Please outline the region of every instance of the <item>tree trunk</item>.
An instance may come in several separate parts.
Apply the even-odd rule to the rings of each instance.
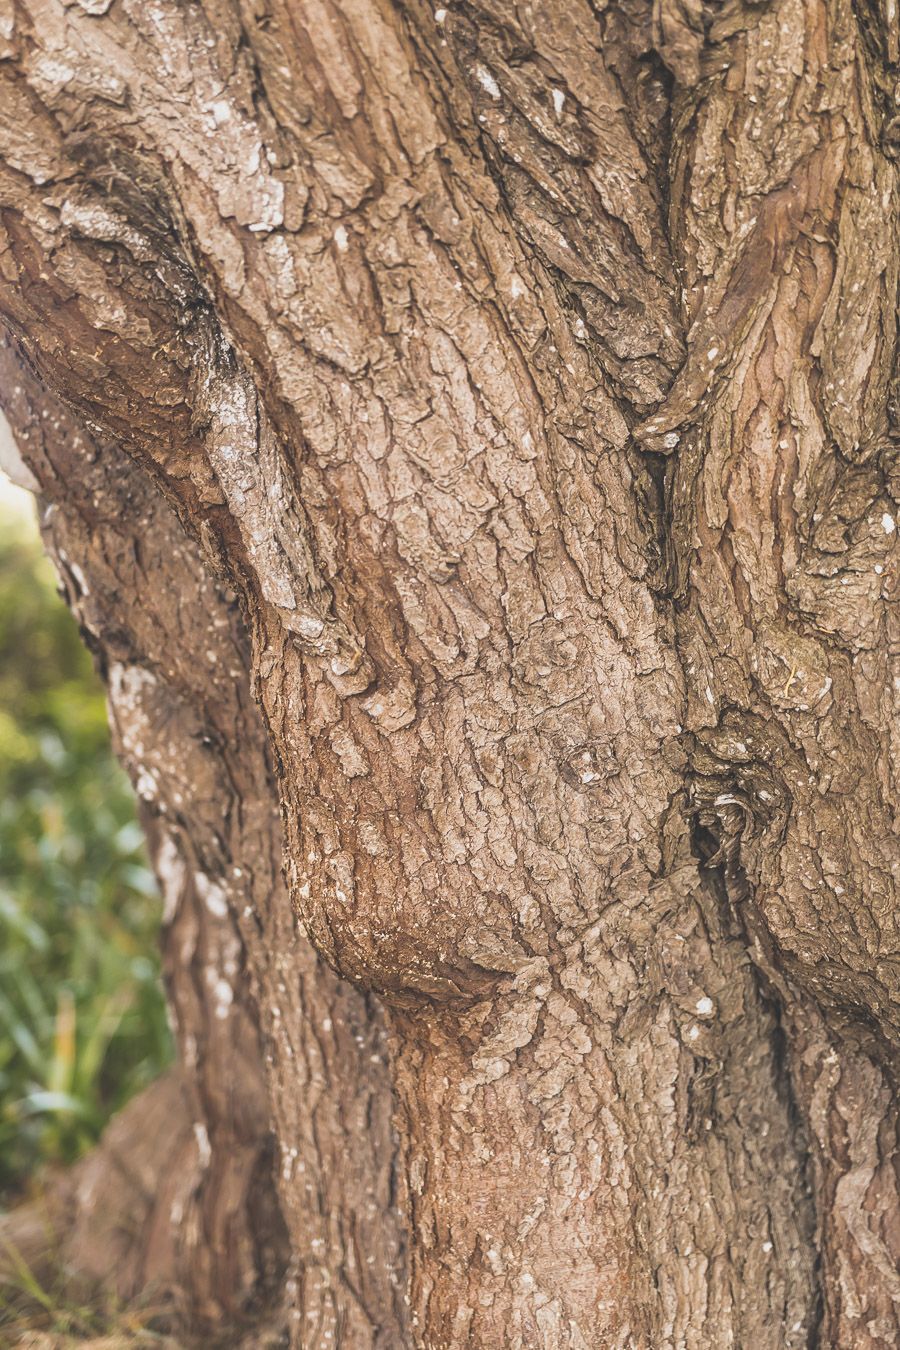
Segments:
[[[309,1344],[384,1345],[383,1330],[403,1325],[401,1227],[392,1196],[394,1147],[382,1017],[372,1002],[335,977],[299,934],[281,875],[278,809],[263,729],[248,690],[246,647],[236,605],[206,574],[202,561],[162,498],[115,446],[98,447],[58,401],[42,392],[9,345],[0,350],[0,381],[9,396],[8,412],[42,486],[44,535],[73,611],[107,681],[114,745],[133,778],[164,898],[163,961],[181,1068],[141,1095],[109,1129],[99,1148],[39,1205],[9,1217],[5,1236],[31,1266],[64,1265],[89,1285],[108,1282],[119,1299],[150,1291],[156,1300],[174,1299],[181,1326],[200,1333],[226,1327],[229,1344],[260,1345],[260,1320],[275,1302],[293,1324],[301,1317]]]
[[[165,1183],[128,1251],[202,1324],[238,1339],[280,1300],[296,1347],[895,1347],[900,1336],[897,1061],[900,1027],[897,523],[900,44],[893,0],[854,9],[846,0],[681,6],[672,1],[437,8],[369,0],[11,0],[0,8],[0,308],[10,335],[1,385],[70,600],[107,680],[117,746],[136,783],[167,905],[166,966],[186,1104],[178,1154],[157,1160]]]

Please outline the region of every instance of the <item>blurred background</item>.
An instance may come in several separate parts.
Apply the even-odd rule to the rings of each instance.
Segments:
[[[171,1061],[171,1044],[159,979],[157,945],[160,905],[144,849],[130,786],[111,753],[103,691],[68,610],[57,594],[55,575],[41,548],[33,498],[0,473],[0,1209],[7,1208],[39,1187],[41,1169],[70,1163],[96,1141],[108,1117]]]

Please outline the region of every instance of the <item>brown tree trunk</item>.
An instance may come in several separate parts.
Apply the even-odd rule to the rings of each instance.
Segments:
[[[369,0],[18,0],[0,8],[0,308],[10,335],[1,383],[25,463],[41,487],[49,545],[107,680],[117,743],[139,792],[167,902],[166,965],[181,1058],[184,1186],[128,1249],[179,1253],[148,1265],[199,1319],[239,1340],[250,1317],[281,1302],[297,1347],[893,1347],[900,1339],[897,1063],[900,1023],[897,539],[899,33],[893,0],[854,9],[847,0],[681,6],[670,0],[437,8]],[[277,1202],[265,1181],[271,1128]]]
[[[32,1267],[64,1266],[89,1286],[104,1283],[121,1299],[149,1292],[157,1303],[173,1298],[181,1327],[200,1334],[224,1327],[227,1343],[260,1344],[260,1320],[302,1325],[310,1344],[384,1345],[385,1330],[403,1326],[403,1242],[392,1194],[394,1147],[382,1017],[375,1006],[333,975],[298,931],[281,875],[278,809],[262,726],[248,691],[245,642],[234,599],[214,584],[166,503],[114,445],[99,449],[63,405],[42,391],[9,343],[0,350],[0,375],[11,420],[43,489],[43,530],[72,608],[107,680],[114,745],[133,778],[163,895],[165,976],[181,1065],[122,1112],[96,1151],[38,1203],[10,1216],[0,1233]]]
[[[235,603],[215,588],[161,498],[151,498],[123,539],[119,515],[115,541],[144,578],[117,567],[97,603],[97,626],[111,623],[117,596],[126,596],[133,625],[136,597],[144,623],[124,662],[108,670],[114,736],[151,822],[148,833],[166,899],[166,973],[183,1062],[199,1082],[208,1134],[200,1139],[203,1195],[213,1214],[200,1225],[185,1270],[211,1279],[223,1312],[250,1304],[259,1296],[264,1270],[257,1259],[241,1279],[216,1254],[250,1249],[271,1232],[270,1216],[257,1214],[260,1149],[279,1188],[290,1240],[284,1284],[293,1321],[302,1314],[306,1334],[325,1343],[341,1334],[348,1344],[380,1344],[380,1330],[396,1324],[402,1244],[391,1195],[394,1151],[384,1035],[378,1010],[332,974],[298,931],[281,874],[281,830],[264,736],[246,677],[246,652]],[[247,1124],[231,1133],[253,1140],[240,1185],[228,1185],[228,1170],[240,1166],[240,1155],[223,1124],[233,1118]],[[127,481],[131,513],[142,505],[132,473]],[[191,1229],[177,1213],[169,1217],[177,1239]],[[106,629],[101,638],[104,661],[110,660],[114,638]],[[74,606],[88,627],[88,600],[81,597]],[[373,1249],[382,1253],[377,1268],[365,1258]]]

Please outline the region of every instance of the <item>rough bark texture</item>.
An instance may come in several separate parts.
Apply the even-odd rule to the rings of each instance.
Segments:
[[[302,1327],[303,1343],[382,1346],[403,1326],[403,1239],[395,1202],[391,1099],[381,1015],[372,1003],[333,975],[298,932],[281,875],[278,808],[260,719],[248,691],[245,644],[236,604],[211,580],[171,511],[116,446],[98,447],[56,400],[44,393],[9,344],[0,349],[0,375],[10,417],[42,490],[44,535],[74,613],[107,681],[114,743],[134,781],[164,899],[165,974],[181,1066],[128,1107],[93,1154],[39,1204],[8,1217],[0,1233],[35,1268],[60,1263],[87,1284],[107,1284],[119,1298],[173,1299],[181,1327],[204,1337],[222,1330],[227,1344],[260,1345],[260,1320]]]
[[[280,1259],[294,1345],[314,1347],[893,1347],[900,1337],[897,1062],[900,1039],[897,520],[900,49],[894,1],[788,0],[717,5],[571,0],[515,8],[481,0],[448,9],[384,0],[5,0],[0,9],[0,312],[32,376],[3,377],[23,456],[50,504],[49,539],[108,680],[116,737],[142,796],[170,909],[166,962],[195,1127],[189,1212],[168,1214],[190,1303],[212,1322],[263,1302]],[[281,1221],[260,1218],[267,1102],[275,1134]],[[280,809],[290,901],[279,877]]]

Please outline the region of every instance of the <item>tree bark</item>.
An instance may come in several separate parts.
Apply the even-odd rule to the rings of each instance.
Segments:
[[[70,605],[107,681],[114,745],[133,778],[164,900],[164,971],[181,1067],[148,1090],[111,1126],[97,1150],[38,1203],[10,1216],[0,1234],[33,1269],[65,1268],[89,1289],[101,1283],[122,1300],[149,1293],[157,1304],[172,1301],[181,1327],[201,1336],[225,1329],[227,1344],[260,1345],[261,1321],[302,1328],[303,1344],[385,1345],[403,1325],[403,1237],[394,1199],[391,1097],[381,1016],[375,1005],[333,975],[299,933],[280,873],[280,821],[264,735],[247,683],[245,641],[234,599],[214,584],[165,502],[115,445],[97,446],[59,402],[43,392],[10,344],[0,348],[0,375],[12,421],[42,492],[43,531]]]
[[[448,10],[375,0],[18,0],[0,13],[0,313],[30,373],[2,381],[23,456],[49,504],[48,539],[108,683],[116,740],[139,791],[170,913],[165,962],[194,1127],[192,1213],[169,1209],[167,1243],[187,1244],[180,1296],[210,1324],[251,1315],[279,1284],[296,1346],[547,1347],[893,1347],[900,1333],[897,1070],[900,1023],[897,551],[898,29],[892,0],[855,9],[845,0],[695,6],[575,0],[512,10],[481,0]],[[261,1182],[271,1119],[280,1225]]]

